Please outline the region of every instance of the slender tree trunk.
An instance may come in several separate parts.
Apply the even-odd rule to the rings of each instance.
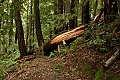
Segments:
[[[119,14],[120,16],[120,0],[116,0],[118,1],[118,6]]]
[[[34,13],[35,21],[36,33],[38,44],[39,48],[41,46],[43,42],[44,42],[42,33],[41,28],[40,17],[39,4],[39,0],[34,0]]]
[[[12,8],[10,11],[11,18],[10,16],[10,24],[11,26],[9,30],[9,47],[12,43],[12,39],[13,33],[13,12],[14,12]]]
[[[89,1],[85,1],[81,4],[83,4],[82,9],[82,24],[88,24],[90,20],[89,13]]]
[[[96,15],[96,12],[98,4],[98,0],[96,0],[95,3],[94,11],[93,16],[94,19]]]
[[[63,0],[58,0],[58,14],[63,14]]]
[[[26,27],[26,45],[28,48],[28,39],[29,41],[28,37],[29,39],[29,33],[30,29],[29,24],[29,19],[28,15],[29,7],[29,2],[28,0],[27,7],[27,14]]]
[[[76,15],[71,19],[69,21],[69,25],[70,29],[72,29],[76,27],[77,27],[77,15]],[[71,0],[71,14],[75,14],[76,13],[74,8],[76,8],[74,7],[78,4],[79,0]]]
[[[57,15],[58,13],[57,9],[58,3],[57,5],[57,0],[54,0],[54,15]],[[57,34],[57,30],[56,26],[54,26],[54,33]],[[56,25],[56,23],[58,23],[57,19],[54,23],[54,25]]]
[[[53,14],[57,14],[62,15],[63,13],[63,0],[58,0],[58,6],[57,3],[55,0],[54,0],[55,2],[54,3],[55,7],[57,6],[58,10],[59,11],[55,11],[55,9],[54,10],[55,13]],[[59,20],[61,19],[57,20],[56,20],[55,24],[58,24],[56,25],[60,26],[60,28],[56,28],[56,27],[55,25],[54,29],[55,34],[57,34],[62,31],[64,30],[63,23],[64,25],[63,21],[64,23],[64,20]]]
[[[27,48],[25,44],[24,38],[24,34],[23,29],[22,22],[20,14],[20,4],[16,6],[16,5],[15,6],[15,22],[17,27],[18,35],[17,33],[18,37],[17,35],[18,39],[18,43],[21,56],[22,57],[26,55],[27,55]],[[19,2],[19,0],[13,0],[13,3],[16,4],[18,4]]]
[[[32,34],[35,34],[33,32],[34,28],[33,30],[33,26],[32,13],[32,5],[33,7],[32,2],[33,4],[32,0],[31,0],[30,4],[31,2],[30,7],[30,21],[29,19],[30,27],[30,32],[29,33],[31,38]],[[33,39],[29,38],[29,45],[30,43],[29,48],[32,49],[33,48],[32,44],[33,46],[32,41],[32,40]],[[33,41],[33,43],[34,43],[34,42]]]
[[[105,7],[104,10],[104,19],[106,23],[109,23],[115,20],[115,15],[118,14],[117,1],[115,0],[104,0]]]

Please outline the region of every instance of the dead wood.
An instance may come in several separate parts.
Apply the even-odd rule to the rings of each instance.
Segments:
[[[52,51],[58,48],[58,45],[62,43],[65,44],[65,43],[68,44],[72,42],[73,41],[84,32],[84,27],[86,26],[82,25],[78,27],[70,31],[69,31],[57,36],[49,41],[49,42],[44,45],[43,49],[45,53],[45,55],[49,55],[51,51]]]
[[[92,24],[94,22],[98,22],[104,10],[104,8],[101,8],[97,14],[96,15],[93,21],[92,20]]]
[[[104,67],[106,67],[106,68],[110,66],[119,56],[120,53],[119,48],[109,59],[105,62]]]

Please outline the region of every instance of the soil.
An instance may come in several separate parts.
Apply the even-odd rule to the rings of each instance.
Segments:
[[[101,52],[96,50],[91,47],[87,48],[83,48],[79,47],[78,49],[74,51],[71,49],[69,49],[67,54],[64,55],[62,54],[53,58],[49,58],[46,56],[44,56],[40,55],[36,56],[29,61],[24,61],[21,63],[19,63],[8,71],[8,74],[4,80],[91,80],[95,79],[97,73],[99,69],[103,68],[103,65],[108,58],[113,54],[116,49],[116,48],[109,52]],[[103,78],[98,80],[120,80],[120,58],[118,58],[111,66],[104,70],[104,74],[105,74]],[[32,54],[31,56],[33,56]]]

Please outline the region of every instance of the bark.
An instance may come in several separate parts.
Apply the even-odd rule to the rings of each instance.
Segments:
[[[98,4],[98,0],[96,0],[95,3],[94,11],[93,16],[95,17]]]
[[[58,14],[63,14],[63,0],[58,0]]]
[[[69,21],[69,28],[72,29],[76,27],[77,25],[77,15],[76,15],[71,19]],[[75,10],[75,6],[78,4],[79,0],[71,0],[71,9],[70,7],[71,11],[71,14],[75,14],[76,13]]]
[[[14,13],[13,9],[10,9],[10,16],[11,14],[10,19],[10,24],[11,26],[9,30],[9,47],[12,43],[12,39],[13,33],[13,11]]]
[[[57,6],[58,10],[57,14],[56,12],[54,9],[55,12],[53,13],[56,14],[62,15],[63,13],[63,0],[58,0],[58,6],[56,1],[55,3],[54,1],[55,8]],[[65,29],[64,28],[63,26],[59,28],[56,28],[55,26],[54,30],[55,34],[57,34]],[[59,25],[57,26],[60,26],[65,23],[63,23],[64,21],[65,20],[60,20],[60,18],[58,23],[58,20],[54,23]]]
[[[119,14],[120,16],[120,0],[116,0],[118,1],[118,6]]]
[[[29,10],[29,2],[28,0],[27,7],[27,14],[26,27],[26,46],[28,47],[29,34],[30,29],[29,26],[29,18],[28,14]]]
[[[65,41],[67,45],[68,44],[71,43],[73,41],[84,32],[84,25],[82,25],[78,27],[70,31],[69,31],[57,36],[49,41],[49,42],[45,44],[43,49],[45,53],[43,54],[45,55],[49,55],[51,51],[55,50],[56,48],[57,50],[58,45],[63,42]]]
[[[24,38],[24,34],[23,29],[22,22],[20,14],[20,4],[16,6],[15,7],[15,21],[18,31],[17,29],[18,33],[17,36],[18,34],[18,43],[21,56],[19,57],[22,57],[26,55],[27,55],[27,48],[25,44]],[[13,2],[14,4],[19,3],[19,0],[13,0]]]
[[[89,1],[85,2],[83,2],[82,11],[82,24],[88,24],[90,20],[89,13]]]
[[[39,0],[34,0],[34,11],[35,23],[36,33],[38,44],[39,48],[41,46],[43,42],[44,42],[42,33],[41,28],[40,17],[39,4]]]
[[[33,33],[34,30],[32,26],[33,26],[32,13],[33,15],[32,10],[32,5],[33,7],[32,2],[33,4],[32,0],[31,0],[30,9],[30,18],[29,22],[30,26],[30,32],[29,33],[30,37],[32,36],[34,40],[34,36],[31,35],[35,33]],[[32,49],[33,48],[32,43],[35,43],[31,41],[33,40],[30,38],[29,38],[29,42],[30,46],[29,44],[29,49]]]
[[[109,59],[105,62],[104,67],[106,67],[106,68],[110,66],[120,55],[120,53],[119,48]]]
[[[101,8],[94,18],[95,19],[91,22],[98,22],[104,10],[104,8]]]
[[[115,20],[115,15],[119,14],[118,13],[117,2],[116,0],[104,0],[105,7],[104,8],[104,19],[105,23],[109,23]]]

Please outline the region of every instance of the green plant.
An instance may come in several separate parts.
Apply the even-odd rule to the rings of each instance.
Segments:
[[[7,74],[7,73],[0,65],[0,80],[4,80],[3,79]]]
[[[59,63],[57,64],[56,64],[54,68],[56,68],[54,70],[55,74],[57,72],[58,73],[62,73],[63,69],[64,69],[64,65]]]
[[[103,80],[104,75],[103,68],[101,68],[96,72],[94,80]]]
[[[93,74],[93,71],[91,69],[91,65],[87,63],[84,64],[83,72],[86,74]]]

